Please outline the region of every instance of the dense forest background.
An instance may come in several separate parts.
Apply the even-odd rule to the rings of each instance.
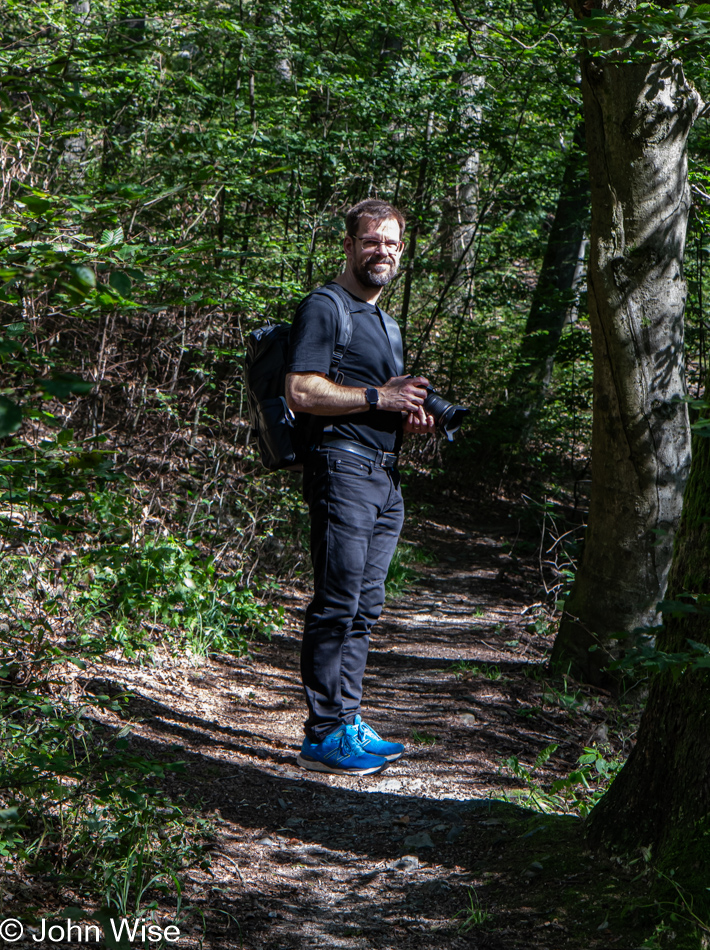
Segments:
[[[75,822],[112,808],[118,835],[114,865],[124,867],[140,833],[128,817],[135,812],[147,828],[161,805],[145,791],[164,766],[147,767],[121,748],[121,737],[91,738],[62,672],[113,650],[142,663],[157,643],[194,654],[241,653],[282,623],[278,585],[308,576],[307,522],[294,475],[264,473],[250,438],[242,371],[246,336],[268,320],[289,320],[300,298],[340,269],[344,210],[363,197],[379,196],[404,209],[408,223],[401,271],[381,300],[401,325],[409,370],[426,374],[439,392],[473,410],[455,447],[433,439],[410,444],[404,462],[410,488],[445,497],[521,500],[541,553],[538,607],[553,622],[576,568],[589,494],[593,367],[585,285],[590,209],[580,77],[580,23],[562,3],[444,5],[395,0],[378,6],[299,0],[183,3],[115,0],[7,0],[0,12],[0,315],[0,464],[1,690],[4,856],[31,863],[70,800]],[[706,371],[710,179],[707,119],[700,118],[689,137],[691,209],[685,259],[687,285],[685,353],[688,393],[700,401]],[[684,55],[686,76],[705,92],[706,12],[690,6],[649,19],[645,41],[656,56]]]
[[[546,18],[532,11],[524,28],[540,35],[527,50],[512,20],[470,36],[454,12],[390,4],[375,24],[364,9],[229,7],[190,11],[60,3],[28,8],[11,5],[4,15],[3,308],[5,322],[5,433],[19,430],[5,466],[13,507],[6,517],[8,566],[31,530],[33,575],[38,584],[52,544],[60,544],[62,575],[93,573],[87,592],[60,599],[62,620],[95,635],[132,640],[136,606],[171,613],[157,574],[133,600],[124,600],[145,558],[172,572],[171,583],[188,567],[204,586],[199,595],[228,603],[236,622],[207,632],[202,612],[199,637],[235,637],[251,621],[252,591],[278,572],[304,566],[300,545],[277,557],[303,522],[294,480],[263,475],[250,443],[241,372],[245,335],[268,319],[287,320],[302,295],[335,274],[340,267],[343,211],[360,197],[377,194],[403,206],[409,218],[408,245],[400,275],[383,302],[400,320],[410,369],[427,373],[438,391],[474,408],[473,434],[459,447],[465,469],[484,446],[479,478],[500,482],[546,386],[529,460],[579,493],[588,474],[591,367],[580,270],[556,296],[567,325],[550,352],[545,325],[525,329],[567,166],[573,164],[572,189],[580,189],[578,68],[573,54],[557,56],[561,44],[572,43],[566,19],[548,36]],[[573,203],[573,260],[583,267],[584,199]],[[443,466],[438,446],[414,448],[429,468]],[[100,612],[118,595],[118,611],[107,628]],[[487,413],[498,419],[493,433],[484,431]]]

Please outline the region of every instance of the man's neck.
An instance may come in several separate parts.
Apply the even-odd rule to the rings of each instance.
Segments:
[[[344,272],[337,276],[334,281],[355,296],[369,303],[375,304],[381,293],[383,288],[379,287],[363,286],[354,276],[347,266]]]

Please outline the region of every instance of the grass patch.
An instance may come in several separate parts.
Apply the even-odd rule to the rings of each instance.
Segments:
[[[411,588],[421,575],[414,565],[432,563],[432,556],[410,543],[400,541],[396,549],[390,564],[385,582],[386,595],[390,597],[400,596]]]
[[[466,679],[477,676],[481,676],[489,680],[494,681],[505,680],[504,675],[498,666],[493,664],[478,663],[471,661],[458,660],[451,664],[451,669],[458,679]]]
[[[429,733],[415,729],[413,729],[411,733],[411,740],[417,744],[430,746],[435,744],[437,741],[437,737]]]
[[[480,928],[493,919],[493,915],[482,907],[479,896],[473,888],[469,888],[468,892],[467,907],[459,912],[454,919],[461,917],[463,918],[458,927],[459,934],[465,934]]]

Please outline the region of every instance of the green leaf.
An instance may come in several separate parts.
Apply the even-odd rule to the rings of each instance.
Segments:
[[[130,297],[131,293],[132,284],[131,280],[127,274],[123,272],[113,272],[109,278],[109,285],[124,298]]]
[[[697,608],[694,603],[690,603],[681,601],[665,600],[658,604],[658,608],[663,614],[667,613],[679,616],[685,614],[692,614],[698,612]]]
[[[72,395],[83,395],[91,392],[94,387],[94,383],[90,381],[86,381],[75,375],[70,373],[57,374],[51,379],[43,380],[39,380],[39,385],[43,388],[46,393],[59,399],[65,399]]]
[[[695,650],[705,655],[710,654],[710,647],[707,645],[693,640],[688,637],[687,643]]]
[[[6,397],[0,395],[0,438],[3,438],[14,433],[20,428],[22,421],[22,411],[19,406]]]
[[[17,199],[23,204],[33,213],[40,214],[52,206],[52,201],[35,195],[24,195],[21,199]]]
[[[123,228],[120,226],[114,230],[103,230],[101,237],[101,245],[103,249],[122,244],[124,240],[124,233]]]
[[[71,267],[70,270],[73,275],[82,286],[88,288],[94,288],[96,285],[96,277],[92,269],[83,265],[78,265],[80,266]]]

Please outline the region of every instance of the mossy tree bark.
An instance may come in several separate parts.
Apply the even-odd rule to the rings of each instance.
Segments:
[[[652,862],[661,869],[674,872],[675,880],[705,905],[695,911],[706,915],[710,901],[706,881],[710,868],[710,848],[708,844],[710,821],[710,669],[688,670],[675,678],[670,671],[655,676],[634,748],[619,776],[589,817],[588,833],[592,843],[629,851],[641,847],[651,847]],[[684,594],[710,595],[710,437],[695,439],[691,472],[668,587],[669,600]],[[658,649],[669,652],[688,651],[688,638],[710,646],[710,614],[699,612],[668,620],[657,640]]]
[[[657,621],[656,605],[664,592],[690,459],[690,440],[686,405],[684,401],[683,318],[686,295],[683,261],[690,196],[687,175],[687,137],[703,103],[677,61],[655,62],[645,56],[641,41],[617,35],[596,40],[595,56],[588,48],[581,67],[590,175],[592,213],[588,283],[594,367],[594,399],[591,503],[583,555],[553,649],[552,662],[587,681],[605,686],[611,680],[604,668],[625,642],[614,637]],[[622,16],[631,6],[603,0],[594,4]]]

